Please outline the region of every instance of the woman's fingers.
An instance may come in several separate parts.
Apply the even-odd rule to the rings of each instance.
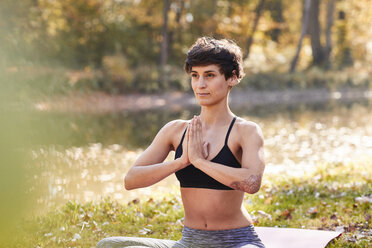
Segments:
[[[185,150],[187,154],[188,145],[189,141],[190,125],[191,124],[188,124],[187,127],[185,137],[186,135],[185,140]]]
[[[209,142],[204,142],[203,145],[203,154],[205,159],[207,159],[209,154]]]
[[[194,130],[194,118],[192,119],[191,120],[189,124],[189,128],[188,141],[188,149],[189,147],[188,151],[191,152],[192,148],[190,147],[193,145],[194,141],[194,136],[193,138],[194,132],[193,132]]]
[[[201,120],[199,116],[194,116],[190,121],[188,125],[187,134],[186,132],[187,140],[187,151],[189,162],[192,163],[198,160],[199,159],[207,159],[209,155],[209,143],[207,142],[203,142],[202,125],[202,124]]]
[[[193,118],[190,123],[190,138],[192,138],[194,131],[193,133],[194,129],[194,118]]]
[[[207,158],[208,156],[208,145],[204,146],[203,142],[202,131],[202,124],[199,116],[194,116],[191,121],[189,125],[189,132],[188,139],[189,137],[188,144],[188,151],[189,157],[190,159],[201,158]]]
[[[198,119],[196,116],[195,123],[195,136],[197,144],[197,145],[201,145],[199,144],[200,140],[200,136],[198,126]]]
[[[197,146],[198,138],[198,127],[197,129],[198,125],[197,118],[195,115],[194,120],[194,125],[193,123],[194,127],[194,134],[193,138],[194,136],[194,140],[196,143]]]
[[[198,141],[201,145],[202,143],[202,139],[203,141],[202,137],[202,133],[201,122],[200,117],[197,117],[197,135]]]
[[[197,142],[197,130],[196,123],[197,125],[196,120],[196,116],[194,116],[194,118],[192,120],[192,134],[191,136],[192,138],[193,143],[194,145],[196,140]]]
[[[196,141],[202,145],[202,136],[201,121],[199,116],[195,116],[197,117],[194,117],[195,131],[195,135]]]

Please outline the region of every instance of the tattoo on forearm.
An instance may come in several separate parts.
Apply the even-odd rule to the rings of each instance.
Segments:
[[[242,181],[236,181],[231,184],[230,187],[234,189],[250,193],[252,192],[254,193],[258,191],[260,187],[261,183],[261,175],[252,175],[248,178]]]

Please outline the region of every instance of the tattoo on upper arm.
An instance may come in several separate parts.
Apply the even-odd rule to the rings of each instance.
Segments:
[[[252,175],[248,178],[242,181],[236,181],[231,184],[230,187],[234,189],[250,193],[254,193],[258,191],[261,185],[261,180],[262,176],[260,175]]]

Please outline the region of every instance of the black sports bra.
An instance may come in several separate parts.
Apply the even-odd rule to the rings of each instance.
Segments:
[[[233,189],[219,182],[208,175],[191,164],[186,167],[180,170],[175,173],[177,178],[180,182],[180,186],[184,188],[203,188],[223,190],[233,190]],[[227,144],[229,135],[236,119],[235,116],[230,125],[225,139],[225,143],[223,147],[217,155],[210,161],[213,162],[236,168],[241,168],[241,164],[237,160],[229,148]],[[186,130],[185,130],[182,137],[181,141],[176,150],[175,155],[175,159],[181,157],[182,153],[182,144],[185,136]]]

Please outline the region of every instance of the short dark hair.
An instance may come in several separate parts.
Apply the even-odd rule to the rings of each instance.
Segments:
[[[220,68],[220,72],[224,75],[226,80],[230,78],[235,74],[239,80],[244,77],[245,74],[243,70],[242,53],[240,47],[234,42],[230,40],[224,39],[219,40],[214,38],[208,37],[201,37],[193,44],[187,54],[187,59],[186,59],[184,68],[187,73],[191,72],[193,66],[204,66],[214,64],[218,65]]]

